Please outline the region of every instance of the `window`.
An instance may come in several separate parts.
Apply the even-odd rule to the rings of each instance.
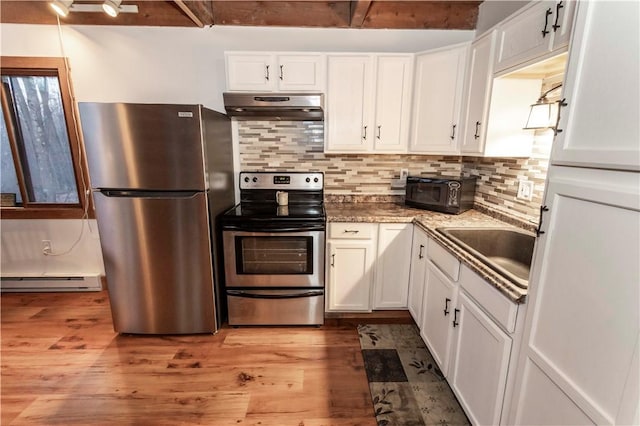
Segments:
[[[1,214],[3,218],[82,218],[90,198],[84,195],[88,187],[88,176],[79,141],[79,135],[73,113],[70,87],[64,60],[60,58],[39,58],[1,57],[2,113],[0,119],[0,166],[2,206]]]

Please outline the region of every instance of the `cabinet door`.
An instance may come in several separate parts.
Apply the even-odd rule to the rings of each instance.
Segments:
[[[555,1],[533,2],[531,7],[526,8],[503,24],[498,28],[498,36],[496,60],[496,71],[500,71],[536,58],[545,54],[551,50],[554,33],[553,27],[555,16]]]
[[[640,2],[611,2],[591,1],[579,3],[576,15],[574,37],[572,41],[563,91],[567,106],[561,109],[558,127],[563,131],[555,138],[551,159],[552,164],[583,166],[632,170],[640,170],[640,100],[637,95],[640,91],[640,54],[640,38],[637,31],[640,26]]]
[[[552,24],[553,38],[553,43],[552,50],[557,50],[568,45],[571,35],[577,0],[558,0],[554,6],[553,25]]]
[[[549,171],[545,203],[550,210],[543,214],[542,233],[537,242],[528,295],[529,306],[519,364],[519,395],[515,398],[517,410],[511,424],[566,424],[584,415],[596,424],[638,424],[623,407],[631,401],[638,413],[637,381],[639,376],[637,347],[640,336],[640,269],[638,265],[640,254],[640,190],[638,173],[552,166]],[[555,393],[566,397],[552,400],[552,405],[546,404]]]
[[[279,90],[288,91],[323,91],[325,74],[324,71],[324,63],[323,56],[319,55],[278,55],[278,80]]]
[[[415,68],[416,72],[414,92],[412,131],[409,151],[413,153],[438,154],[459,154],[460,110],[466,58],[468,50],[467,44],[455,48],[417,55]]]
[[[275,57],[270,54],[240,54],[231,53],[226,54],[227,78],[227,89],[233,91],[271,91],[275,90],[277,84],[278,74],[275,68]]]
[[[374,309],[397,308],[407,308],[412,236],[413,232],[413,224],[400,224],[380,224],[379,228],[375,278]]]
[[[473,43],[471,47],[467,79],[468,84],[465,93],[466,97],[465,104],[463,143],[461,152],[471,154],[479,154],[483,152],[486,129],[486,120],[488,116],[488,107],[493,75],[493,55],[495,43],[495,30]]]
[[[371,135],[374,139],[374,151],[379,152],[392,152],[399,153],[406,152],[408,143],[412,76],[412,56],[386,56],[378,55],[376,59],[376,89],[375,94],[376,104],[374,127]]]
[[[423,293],[425,282],[426,273],[427,253],[428,237],[425,232],[414,225],[413,241],[412,246],[410,272],[409,292],[408,297],[408,309],[419,328],[422,327],[423,299]]]
[[[464,292],[460,292],[458,300],[458,306],[453,314],[457,315],[458,325],[455,332],[456,346],[452,361],[450,377],[450,383],[472,424],[485,425],[498,425],[500,421],[512,344],[511,338],[494,323]]]
[[[375,256],[374,240],[360,240],[358,241],[329,241],[327,263],[328,274],[327,293],[328,301],[327,305],[330,310],[343,311],[371,311],[371,290],[373,282],[373,268]]]
[[[446,378],[448,374],[451,342],[453,331],[453,311],[456,305],[456,299],[458,288],[453,282],[430,261],[427,265],[427,273],[423,305],[424,311],[421,332],[421,336]]]
[[[328,56],[328,73],[327,106],[325,126],[327,133],[325,152],[370,152],[373,148],[374,133],[370,123],[373,91],[371,82],[372,66],[372,60],[370,56]]]

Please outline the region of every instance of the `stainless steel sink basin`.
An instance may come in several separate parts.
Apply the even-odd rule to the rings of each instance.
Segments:
[[[535,241],[535,236],[525,231],[511,228],[479,228],[462,227],[458,228],[437,228],[436,230],[447,237],[460,246],[475,255],[489,267],[512,281],[521,288],[527,288],[531,263]]]

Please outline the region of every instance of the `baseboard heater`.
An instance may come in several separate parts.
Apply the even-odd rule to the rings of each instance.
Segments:
[[[3,292],[58,292],[67,291],[71,292],[76,291],[98,291],[102,290],[101,280],[99,275],[93,276],[50,276],[44,277],[40,276],[34,277],[0,277],[0,290]]]

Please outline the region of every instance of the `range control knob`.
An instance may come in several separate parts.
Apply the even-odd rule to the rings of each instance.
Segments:
[[[310,182],[310,178],[308,176],[306,179],[307,184],[308,183]]]
[[[248,183],[250,179],[247,177],[246,177],[243,179],[245,180],[243,181]]]
[[[316,183],[320,180],[317,178],[318,177],[314,178],[314,182]]]
[[[257,177],[253,177],[252,181],[255,183],[259,180],[258,179]]]

